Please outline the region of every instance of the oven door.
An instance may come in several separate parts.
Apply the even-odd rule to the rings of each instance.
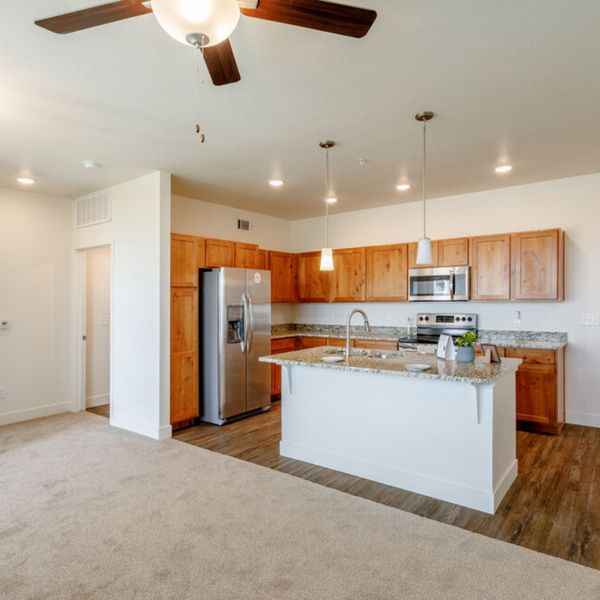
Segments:
[[[409,274],[409,301],[465,301],[469,299],[469,267],[462,266],[460,267],[450,267],[419,269],[410,269]]]

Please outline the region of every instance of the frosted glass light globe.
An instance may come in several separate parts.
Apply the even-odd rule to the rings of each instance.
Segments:
[[[152,10],[162,28],[172,37],[183,44],[195,45],[187,36],[195,36],[196,41],[205,36],[205,42],[200,45],[207,47],[216,45],[227,39],[237,26],[240,15],[240,10],[236,0],[152,0]]]

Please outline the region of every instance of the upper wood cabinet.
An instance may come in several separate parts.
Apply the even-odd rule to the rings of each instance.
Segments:
[[[471,298],[475,300],[510,300],[510,235],[493,235],[470,238],[471,275],[472,287]]]
[[[269,270],[270,268],[269,251],[261,249],[257,249],[257,257],[256,268],[262,270]]]
[[[206,239],[205,247],[206,257],[206,268],[221,267],[235,267],[235,242],[225,240],[211,239]]]
[[[328,302],[330,295],[330,272],[320,270],[320,252],[310,252],[297,255],[298,296],[299,302]]]
[[[455,238],[453,239],[438,240],[438,262],[437,266],[442,267],[461,266],[465,266],[469,264],[469,238]]]
[[[171,234],[171,286],[180,287],[196,287],[198,284],[198,238],[196,237],[179,234]]]
[[[370,302],[385,301],[407,301],[408,281],[408,248],[406,244],[392,245],[370,247],[366,247],[366,300]]]
[[[271,301],[279,303],[290,303],[296,301],[296,256],[290,253],[276,252],[269,252],[269,261],[271,272]]]
[[[408,245],[408,269],[434,267],[438,266],[438,241],[433,239],[432,244],[432,254],[433,262],[430,264],[425,264],[417,265],[416,262],[418,250],[418,242],[413,242]]]
[[[557,229],[516,233],[511,236],[512,288],[512,297],[517,300],[562,300],[564,296],[564,240],[564,233]]]
[[[258,247],[257,245],[235,242],[235,268],[246,268],[253,269],[257,268],[258,258]]]
[[[334,270],[331,274],[330,281],[330,301],[335,302],[342,302],[365,301],[366,297],[366,248],[354,248],[350,249],[333,250]]]

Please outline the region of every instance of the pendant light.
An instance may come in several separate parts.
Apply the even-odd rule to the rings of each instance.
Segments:
[[[326,172],[325,195],[324,199],[325,205],[326,240],[326,245],[321,251],[320,271],[333,271],[334,269],[333,255],[331,247],[329,247],[329,205],[333,203],[334,199],[330,192],[330,178],[329,155],[329,150],[335,146],[335,142],[330,140],[320,142],[319,146],[326,151]]]
[[[422,122],[423,126],[423,178],[422,183],[423,205],[423,235],[418,242],[418,249],[416,263],[418,265],[429,265],[433,263],[431,239],[427,237],[426,228],[426,174],[427,160],[426,133],[427,122],[434,117],[434,113],[430,111],[426,111],[415,115],[417,121]]]

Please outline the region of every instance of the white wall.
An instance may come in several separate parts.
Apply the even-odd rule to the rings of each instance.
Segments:
[[[270,250],[289,251],[291,243],[291,233],[292,223],[286,220],[184,197],[173,195],[171,209],[171,228],[174,233],[229,240],[257,244],[262,248]],[[289,322],[293,314],[293,308],[286,304],[273,304],[272,309],[272,324],[281,324]],[[249,232],[237,230],[237,219],[246,219],[251,221],[252,228]]]
[[[423,311],[458,310],[479,313],[481,329],[514,329],[544,331],[566,331],[569,336],[567,378],[567,418],[569,422],[600,426],[600,369],[600,327],[584,327],[580,324],[583,313],[600,314],[600,173],[502,189],[437,199],[428,202],[428,234],[433,238],[440,238],[561,227],[566,231],[566,301],[559,303],[489,303],[479,302],[444,304],[410,303],[368,304],[364,306],[373,324],[404,326],[407,317]],[[331,216],[331,242],[334,248],[413,241],[421,235],[422,203],[411,203]],[[343,323],[350,307],[346,304],[301,304],[294,308],[294,321],[304,323]],[[323,219],[308,219],[292,222],[292,247],[295,252],[319,249],[323,242]],[[522,323],[515,323],[513,317],[516,310],[522,311]]]
[[[111,341],[111,424],[155,438],[163,438],[172,435],[169,420],[169,322],[170,202],[170,175],[157,172],[147,176],[112,187],[112,221],[105,224],[74,230],[73,251],[109,244],[112,246],[112,316],[110,329]],[[75,340],[80,316],[74,313],[73,330]],[[78,375],[75,367],[74,378]]]
[[[10,320],[10,328],[0,332],[0,386],[6,386],[6,399],[0,399],[0,425],[70,410],[68,349],[69,345],[70,250],[69,240],[71,219],[70,202],[65,199],[0,188],[0,320]]]
[[[85,294],[86,310],[86,407],[101,406],[109,403],[110,387],[109,359],[110,355],[110,298],[111,258],[110,247],[101,247],[85,251],[85,280],[86,290]]]

